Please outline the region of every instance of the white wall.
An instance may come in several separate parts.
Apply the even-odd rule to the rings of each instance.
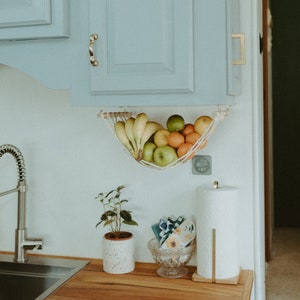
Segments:
[[[16,145],[22,152],[25,159],[29,189],[28,194],[28,213],[27,224],[30,235],[44,237],[46,243],[41,253],[93,257],[101,257],[101,243],[100,238],[104,231],[94,227],[99,215],[99,205],[93,198],[101,191],[109,190],[119,184],[127,184],[130,204],[140,225],[133,229],[137,236],[137,261],[152,261],[145,244],[152,236],[151,225],[161,217],[170,214],[192,216],[196,197],[195,190],[198,185],[219,180],[221,184],[237,186],[240,190],[239,219],[241,264],[245,267],[253,267],[253,256],[251,252],[252,238],[252,205],[251,176],[252,172],[251,133],[251,115],[248,111],[247,101],[234,107],[228,117],[222,122],[202,153],[212,155],[213,165],[213,176],[197,176],[192,174],[190,162],[164,171],[155,170],[144,167],[135,162],[122,148],[102,119],[97,118],[98,108],[72,108],[70,104],[70,92],[49,90],[23,73],[2,65],[0,71],[1,92],[0,129],[0,144],[10,143]],[[17,194],[1,198],[0,223],[0,250],[13,250],[16,221],[16,202]],[[192,121],[199,115],[213,112],[217,107],[141,108],[134,107],[133,112],[145,111],[152,119],[163,122],[173,113],[180,113],[188,120]],[[16,185],[16,167],[12,156],[7,154],[0,159],[0,191],[12,188]]]
[[[212,155],[213,161],[213,176],[197,176],[192,174],[190,162],[164,171],[148,169],[138,164],[123,150],[102,119],[97,118],[98,108],[70,108],[70,92],[49,90],[19,71],[2,66],[0,70],[1,96],[0,129],[1,127],[0,144],[9,143],[16,145],[23,153],[25,159],[29,189],[28,194],[28,216],[27,223],[30,234],[44,236],[45,242],[44,253],[93,257],[101,257],[101,246],[100,237],[104,231],[94,229],[99,213],[99,205],[93,198],[101,191],[105,191],[119,184],[128,184],[128,197],[140,226],[134,230],[138,238],[138,260],[143,261],[152,260],[145,244],[152,235],[150,226],[162,216],[170,214],[191,216],[193,212],[196,187],[201,184],[218,180],[222,183],[240,187],[241,237],[241,252],[243,264],[252,265],[252,256],[242,257],[253,241],[247,237],[251,231],[251,186],[247,184],[251,179],[251,132],[247,129],[251,120],[250,114],[241,114],[244,104],[233,108],[230,115],[224,120],[202,153]],[[1,250],[12,250],[16,215],[16,194],[1,199]],[[152,119],[164,122],[171,113],[180,113],[188,120],[194,120],[199,114],[208,113],[217,108],[182,108],[134,108],[135,112],[146,111]],[[16,183],[16,168],[13,158],[6,154],[0,161],[1,190],[12,188]],[[242,122],[243,126],[234,125]]]
[[[253,92],[256,78],[252,69],[252,17],[251,12],[256,6],[247,2],[241,2],[242,17],[241,31],[246,33],[247,64],[243,68],[242,95],[237,98],[237,104],[231,108],[231,113],[220,125],[201,154],[211,155],[213,162],[213,176],[197,176],[192,174],[190,162],[165,171],[159,171],[146,168],[136,163],[121,147],[103,120],[97,118],[98,108],[72,108],[70,102],[70,91],[57,91],[48,89],[28,76],[14,69],[0,65],[0,145],[7,143],[17,145],[24,155],[27,171],[27,181],[29,186],[27,204],[27,225],[30,236],[43,236],[45,243],[41,253],[48,254],[102,258],[101,237],[105,230],[94,228],[99,216],[99,205],[94,198],[99,192],[108,190],[120,184],[128,184],[127,194],[139,225],[136,229],[130,228],[136,235],[138,261],[153,261],[146,244],[153,235],[150,227],[162,216],[171,214],[178,215],[193,216],[196,198],[195,190],[199,185],[217,180],[222,184],[237,186],[239,190],[239,243],[240,263],[242,268],[255,270],[261,284],[261,266],[263,261],[261,236],[256,235],[260,231],[261,211],[256,210],[262,200],[260,198],[262,181],[259,167],[261,150],[260,129],[261,131],[260,101]],[[16,193],[0,198],[0,251],[14,251],[14,231],[16,227],[17,210]],[[199,115],[212,112],[217,107],[154,107],[142,108],[134,107],[133,112],[145,111],[152,119],[163,122],[173,113],[180,113],[190,122]],[[0,159],[0,192],[15,187],[17,179],[15,162],[11,156],[7,154]],[[258,294],[264,292],[260,285]],[[195,265],[195,257],[191,263]]]

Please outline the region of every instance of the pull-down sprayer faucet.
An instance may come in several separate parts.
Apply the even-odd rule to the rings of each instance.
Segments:
[[[26,250],[31,250],[42,249],[43,240],[39,238],[31,238],[27,237],[27,229],[25,224],[26,214],[26,194],[27,188],[25,172],[25,163],[22,154],[18,148],[13,145],[7,144],[0,146],[0,158],[6,153],[10,153],[15,159],[17,163],[18,171],[18,183],[16,188],[0,193],[0,197],[14,192],[18,192],[18,211],[17,228],[15,232],[15,253],[14,262],[25,262],[29,259],[26,256]]]

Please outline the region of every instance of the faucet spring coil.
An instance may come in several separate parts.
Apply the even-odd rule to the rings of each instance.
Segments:
[[[18,173],[19,181],[24,181],[26,180],[25,167],[25,162],[23,156],[21,152],[16,146],[8,144],[3,144],[5,145],[0,146],[0,159],[5,153],[9,153],[15,158],[17,165],[18,169]]]

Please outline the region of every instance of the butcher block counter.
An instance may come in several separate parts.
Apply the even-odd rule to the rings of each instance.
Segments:
[[[192,300],[199,299],[207,300],[211,299],[216,300],[235,300],[240,299],[245,300],[249,300],[251,294],[253,279],[253,271],[242,269],[238,285],[206,283],[192,281],[192,275],[196,269],[196,267],[189,266],[189,274],[182,278],[176,279],[161,278],[155,273],[159,265],[148,263],[136,263],[136,269],[132,272],[127,274],[115,275],[104,273],[102,265],[102,261],[92,259],[88,265],[58,289],[48,296],[46,300],[78,300],[101,299],[105,300],[116,299],[123,300],[132,299],[155,300],[153,299],[168,300]]]

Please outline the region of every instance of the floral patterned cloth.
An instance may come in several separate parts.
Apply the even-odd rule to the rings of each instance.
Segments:
[[[196,235],[196,231],[195,224],[189,219],[184,219],[181,215],[177,218],[173,216],[165,217],[160,219],[159,223],[152,226],[152,229],[156,237],[160,243],[160,248],[165,249],[170,249],[183,248],[189,245]]]

